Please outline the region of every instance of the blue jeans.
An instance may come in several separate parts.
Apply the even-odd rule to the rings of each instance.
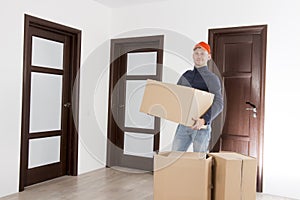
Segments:
[[[207,125],[207,129],[194,130],[189,127],[182,125],[179,124],[177,128],[173,142],[172,149],[172,151],[187,151],[187,150],[192,142],[193,144],[193,151],[196,152],[205,152],[205,153],[209,151],[209,149],[208,149],[211,136],[211,127]]]

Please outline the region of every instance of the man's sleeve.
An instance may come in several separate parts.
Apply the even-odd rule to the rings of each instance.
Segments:
[[[214,94],[215,95],[214,98],[213,103],[211,107],[211,121],[213,120],[222,112],[223,108],[224,105],[222,91],[222,87],[219,79],[216,75],[212,77],[214,77],[214,81],[211,83],[211,87],[209,88],[209,92]]]
[[[209,92],[214,94],[214,99],[211,108],[201,117],[205,120],[206,124],[209,124],[222,112],[223,108],[223,102],[222,89],[221,84],[219,78],[215,75],[214,77],[213,75],[209,81]]]
[[[182,79],[184,78],[183,75],[178,79],[177,84],[178,85],[182,85],[183,80]]]
[[[186,77],[188,72],[187,70],[185,73],[181,75],[181,76],[177,82],[177,85],[181,85],[190,87],[190,84]]]

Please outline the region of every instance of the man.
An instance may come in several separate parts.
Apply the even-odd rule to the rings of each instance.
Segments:
[[[195,122],[193,126],[189,127],[182,125],[178,125],[175,135],[172,147],[172,151],[186,151],[192,142],[193,144],[193,152],[208,152],[209,144],[211,136],[211,123],[218,115],[223,109],[223,100],[222,96],[220,80],[215,74],[208,70],[207,64],[211,57],[210,46],[204,42],[200,42],[194,46],[193,53],[194,69],[186,71],[180,78],[177,84],[194,88],[212,93],[215,95],[211,108],[203,115],[196,119],[192,118]]]

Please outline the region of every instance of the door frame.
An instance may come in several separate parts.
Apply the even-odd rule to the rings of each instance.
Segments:
[[[212,49],[212,58],[214,58],[214,53],[216,48],[215,43],[219,34],[226,35],[231,35],[240,34],[244,33],[257,34],[261,35],[262,39],[261,55],[260,62],[262,67],[261,70],[260,84],[261,86],[260,103],[261,103],[260,107],[259,118],[260,119],[258,127],[258,134],[259,132],[258,141],[258,150],[257,148],[258,156],[257,161],[258,165],[257,170],[257,191],[262,193],[263,183],[263,155],[264,133],[264,121],[265,99],[265,85],[266,63],[266,56],[267,36],[267,25],[256,25],[252,26],[233,27],[225,28],[209,29],[209,43]]]
[[[107,158],[106,167],[110,167],[116,165],[124,163],[128,160],[137,164],[137,168],[143,168],[144,164],[150,164],[149,159],[144,158],[141,165],[135,162],[136,158],[135,156],[127,155],[123,155],[124,159],[119,163],[115,155],[119,155],[118,149],[124,149],[124,144],[119,141],[120,137],[124,142],[124,135],[117,135],[118,132],[122,131],[122,127],[119,127],[114,118],[112,111],[111,101],[113,101],[112,95],[114,88],[117,83],[119,79],[123,75],[121,71],[117,67],[124,64],[126,61],[122,56],[132,51],[138,52],[141,46],[142,45],[147,46],[146,49],[157,49],[158,53],[157,64],[162,66],[163,62],[163,49],[164,35],[154,35],[156,36],[133,37],[129,38],[113,39],[111,41],[110,70],[109,91],[108,119],[107,136]],[[154,152],[159,150],[160,136],[160,119],[156,117],[155,124],[155,131],[153,148]],[[148,78],[160,80],[162,79],[162,69],[157,71],[157,74],[152,76],[153,77],[148,76]],[[145,129],[146,133],[150,131]],[[160,67],[157,65],[157,69]],[[151,168],[146,170],[152,170]]]
[[[30,105],[29,107],[30,97],[29,93],[31,84],[29,79],[30,71],[27,66],[29,61],[26,56],[29,45],[27,38],[29,34],[29,28],[33,27],[68,36],[71,40],[70,50],[71,56],[70,65],[70,102],[72,99],[72,109],[69,110],[67,142],[67,166],[66,171],[68,175],[77,176],[78,166],[78,133],[79,103],[79,76],[81,47],[81,31],[77,29],[71,28],[60,24],[25,14],[24,17],[24,35],[23,58],[23,81],[22,98],[21,133],[20,163],[19,191],[23,191],[26,183],[26,172],[28,160],[27,156],[29,149],[27,141],[28,141],[29,119]]]

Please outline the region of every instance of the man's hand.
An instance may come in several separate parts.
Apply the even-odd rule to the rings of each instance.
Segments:
[[[195,121],[194,125],[190,128],[192,129],[195,130],[200,130],[205,124],[205,120],[202,118],[193,118],[191,119]]]

